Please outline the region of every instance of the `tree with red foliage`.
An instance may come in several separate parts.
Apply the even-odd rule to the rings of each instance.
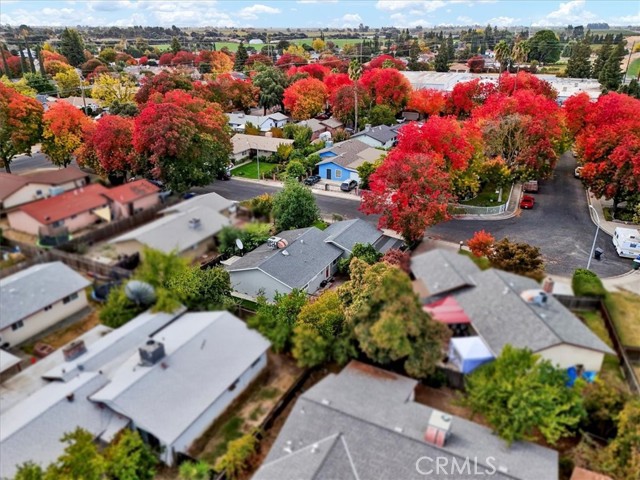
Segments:
[[[55,61],[63,63],[69,64],[68,59],[63,55],[58,53],[42,49],[41,53],[45,67],[48,62]]]
[[[176,89],[188,91],[193,90],[193,83],[190,78],[180,72],[170,71],[163,71],[156,75],[144,78],[141,83],[141,86],[135,97],[136,101],[140,104],[146,103],[151,95],[155,93],[163,94]]]
[[[521,71],[514,75],[507,72],[501,74],[498,87],[498,91],[507,95],[512,95],[519,90],[528,90],[554,101],[557,99],[558,93],[549,82],[542,80],[537,76],[524,71]]]
[[[299,73],[306,74],[310,77],[323,81],[326,76],[330,74],[330,70],[328,68],[316,63],[312,64],[309,64],[298,67],[294,66],[287,70],[287,75],[291,77]]]
[[[136,151],[147,159],[153,167],[152,173],[175,191],[182,192],[193,186],[202,186],[211,183],[217,175],[226,168],[231,150],[226,117],[218,105],[199,98],[195,98],[185,91],[175,90],[164,94],[163,103],[148,102],[134,122],[133,143]]]
[[[583,128],[586,124],[587,115],[590,110],[591,102],[589,95],[585,92],[581,92],[570,97],[563,103],[563,109],[565,112],[567,127],[572,136],[575,137]]]
[[[309,77],[299,80],[288,87],[284,92],[283,102],[286,109],[290,111],[294,120],[303,120],[308,119],[322,112],[327,100],[327,89],[323,82],[317,79]]]
[[[379,68],[366,71],[359,80],[360,85],[364,87],[372,104],[369,106],[378,105],[386,105],[397,111],[401,110],[407,102],[412,89],[410,84],[406,78],[397,70],[392,68]]]
[[[449,97],[449,111],[460,118],[464,118],[469,116],[474,108],[483,104],[486,100],[495,90],[495,86],[491,83],[484,83],[479,79],[475,79],[468,82],[460,82],[455,85]]]
[[[337,92],[337,90],[346,85],[351,85],[354,83],[352,81],[346,73],[329,73],[324,79],[324,83],[327,88],[327,91],[330,98]]]
[[[56,166],[63,167],[67,167],[73,159],[76,151],[82,144],[83,136],[83,130],[88,123],[92,122],[81,110],[66,102],[58,101],[53,104],[43,115],[42,151]]]
[[[205,99],[210,102],[215,102],[221,105],[222,109],[228,112],[236,110],[246,110],[256,106],[259,90],[250,80],[235,79],[231,74],[223,74],[218,76],[215,80],[204,83],[198,82],[194,84],[195,89],[194,95]]]
[[[444,158],[436,153],[406,153],[396,147],[385,159],[382,164],[370,177],[370,191],[364,192],[361,209],[364,213],[381,215],[378,225],[381,228],[388,228],[400,232],[407,243],[414,243],[423,237],[426,228],[449,218],[447,210],[448,203],[453,199],[450,189],[451,183]]]
[[[431,89],[420,89],[411,92],[406,108],[409,110],[416,111],[425,116],[438,115],[444,112],[447,104],[447,97],[443,92]]]
[[[408,252],[397,249],[390,249],[382,256],[381,261],[396,266],[406,273],[410,275],[411,258]]]
[[[184,51],[178,51],[171,60],[171,65],[192,65],[195,63],[196,57],[192,52]]]
[[[104,66],[103,62],[96,58],[93,58],[82,64],[80,68],[83,76],[86,77],[92,73],[93,73],[95,69],[101,66]]]
[[[118,52],[116,56],[116,62],[122,62],[130,66],[137,65],[138,63],[131,55],[124,52]]]
[[[285,53],[277,60],[276,65],[277,66],[287,71],[291,66],[300,66],[308,64],[308,60],[301,56]]]
[[[7,173],[11,173],[10,165],[15,156],[23,154],[30,155],[31,147],[39,141],[41,134],[43,109],[41,104],[33,98],[22,95],[13,89],[6,86],[0,82],[0,160]]]
[[[147,65],[149,60],[147,56],[143,56],[138,59],[138,61],[139,65],[143,65],[143,66]]]
[[[109,74],[112,72],[106,66],[102,65],[101,65],[97,67],[91,72],[91,73],[86,76],[86,80],[90,82],[92,82],[99,76],[103,74]]]
[[[224,53],[224,52],[201,50],[195,60],[196,65],[198,65],[202,73],[212,73],[214,76],[231,72],[233,69],[234,63],[232,58]]]
[[[320,57],[319,63],[324,66],[336,73],[346,73],[348,69],[348,62],[337,57],[331,54],[324,53]]]
[[[357,86],[353,84],[341,86],[331,95],[330,100],[333,115],[341,121],[345,125],[354,123],[355,117],[355,88],[358,88],[357,100],[358,98],[358,110],[363,111],[368,103],[369,103],[366,90],[362,86],[358,85]]]
[[[22,73],[21,61],[20,56],[12,55],[7,51],[0,49],[0,51],[4,57],[6,61],[8,72],[4,69],[4,61],[0,63],[0,74],[5,75],[11,78],[19,77]]]
[[[172,59],[173,61],[174,54],[170,52],[166,52],[161,55],[158,62],[160,66],[162,66],[171,65]]]
[[[576,151],[583,168],[580,175],[584,182],[596,196],[613,200],[614,216],[617,212],[618,204],[623,201],[632,199],[640,194],[640,115],[640,100],[624,94],[610,93],[600,97],[596,103],[587,106],[585,124],[576,137]]]
[[[495,238],[489,233],[483,230],[475,232],[472,238],[468,240],[467,244],[471,251],[474,256],[479,257],[483,257],[487,256],[491,253],[493,246],[495,242]]]
[[[402,71],[406,70],[406,64],[399,59],[397,59],[392,56],[387,54],[384,54],[374,58],[368,63],[367,67],[368,69],[385,68],[391,68]]]
[[[467,65],[471,73],[482,73],[485,67],[485,58],[479,55],[475,55],[477,56],[472,57],[467,61]]]
[[[271,57],[267,55],[257,53],[250,55],[245,63],[245,69],[252,70],[256,68],[256,64],[261,64],[267,66],[273,66],[273,61]]]

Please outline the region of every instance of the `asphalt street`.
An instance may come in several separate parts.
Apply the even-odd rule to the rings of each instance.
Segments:
[[[38,149],[34,147],[32,156],[22,155],[15,157],[11,164],[11,172],[17,174],[44,168],[52,168],[54,166],[43,153],[40,153]],[[77,166],[77,165],[74,159],[71,164]]]
[[[540,183],[540,192],[534,195],[536,202],[533,209],[522,211],[513,218],[501,220],[452,220],[428,229],[425,235],[438,239],[454,242],[465,241],[472,237],[474,232],[483,229],[489,232],[499,240],[506,237],[513,241],[523,242],[539,247],[545,260],[547,273],[570,277],[575,269],[586,267],[596,228],[590,219],[585,191],[580,181],[573,176],[575,161],[571,153],[566,153],[560,160],[552,179]],[[631,260],[618,257],[611,242],[611,236],[600,230],[596,246],[605,250],[602,261],[591,261],[591,269],[603,278],[623,274],[631,269]],[[207,192],[214,191],[233,200],[243,200],[265,193],[275,193],[279,188],[232,180],[224,182],[217,181],[211,185],[194,191]],[[359,204],[353,201],[322,195],[316,195],[318,205],[324,215],[336,213],[346,218],[362,218],[372,223],[377,223],[377,217],[365,215],[358,211]]]

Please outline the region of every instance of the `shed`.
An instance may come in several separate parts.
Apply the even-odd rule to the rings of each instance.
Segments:
[[[479,336],[471,337],[457,337],[451,339],[449,347],[449,361],[457,367],[462,373],[467,374],[471,372],[481,365],[487,362],[492,361],[495,357],[487,347]]]

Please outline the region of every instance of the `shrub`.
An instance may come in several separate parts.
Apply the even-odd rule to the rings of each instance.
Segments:
[[[574,273],[572,279],[572,286],[575,296],[596,297],[603,297],[606,295],[606,291],[599,277],[592,271],[585,269],[577,269]]]
[[[502,270],[540,280],[544,274],[544,264],[539,249],[524,243],[511,242],[506,238],[495,244],[488,256],[492,266]]]
[[[489,233],[481,230],[474,233],[473,237],[468,241],[468,245],[470,249],[474,256],[478,257],[482,257],[486,256],[490,253],[494,243],[495,243],[495,238]]]

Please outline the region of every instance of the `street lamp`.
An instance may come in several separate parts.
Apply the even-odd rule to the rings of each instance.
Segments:
[[[589,204],[589,209],[595,214],[596,220],[596,224],[597,226],[594,238],[587,265],[587,271],[590,267],[591,263],[594,253],[598,234],[600,228],[599,221],[599,216],[597,212],[593,206]]]

